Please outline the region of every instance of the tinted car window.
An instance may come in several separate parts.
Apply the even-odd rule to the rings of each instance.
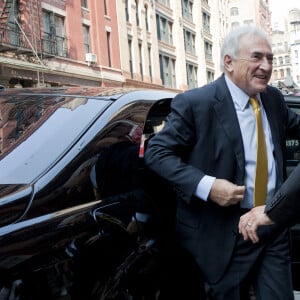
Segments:
[[[35,178],[48,168],[73,145],[74,141],[87,130],[90,125],[106,106],[108,102],[85,98],[38,96],[23,96],[29,98],[19,106],[17,101],[12,104],[8,100],[3,108],[6,112],[6,116],[7,120],[3,120],[9,124],[7,132],[3,141],[3,149],[2,158],[0,162],[0,182],[3,184],[7,183],[12,184],[23,184],[32,182]],[[62,101],[66,103],[59,108],[56,104]],[[19,97],[21,101],[22,96]]]
[[[300,290],[299,276],[300,272],[300,224],[297,224],[292,227],[290,232],[291,236],[290,240],[291,240],[292,267],[293,281],[293,285],[295,290]],[[292,139],[286,139],[287,157],[287,174],[289,175],[293,170],[300,160],[300,140],[296,138]],[[298,114],[300,114],[300,97],[287,95],[284,96],[288,106]]]
[[[295,166],[299,163],[300,159],[300,140],[297,138],[291,138],[293,139],[288,139],[286,140],[287,158],[287,173],[289,174]],[[300,100],[299,98],[299,103],[296,102],[294,98],[291,99],[287,97],[285,98],[287,102],[289,107],[298,114],[300,114]]]
[[[101,119],[97,120],[89,130],[95,135],[91,140],[76,156],[72,161],[68,164],[40,191],[36,193],[35,198],[29,211],[28,216],[42,210],[53,211],[67,206],[85,203],[96,200],[97,195],[95,195],[90,176],[91,170],[98,158],[104,150],[115,144],[126,141],[139,145],[141,141],[144,125],[146,118],[149,118],[155,127],[162,124],[165,114],[163,110],[163,102],[167,108],[169,105],[169,100],[163,100],[160,105],[150,103],[146,101],[140,100],[128,104],[112,116],[108,123],[102,128],[97,130],[101,125]],[[55,204],[53,201],[50,206],[44,205],[49,201],[46,199],[52,199],[56,199]],[[100,176],[110,176],[107,174],[97,174]],[[107,178],[107,180],[113,181],[113,178]]]

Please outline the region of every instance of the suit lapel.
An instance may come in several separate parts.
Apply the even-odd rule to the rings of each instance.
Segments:
[[[215,111],[218,117],[218,119],[221,123],[224,129],[224,131],[230,141],[237,160],[237,162],[241,172],[240,174],[243,174],[241,180],[244,176],[245,168],[245,161],[242,137],[238,120],[234,106],[232,98],[226,85],[223,76],[219,82],[219,86],[217,90],[216,96],[217,100],[214,106]]]

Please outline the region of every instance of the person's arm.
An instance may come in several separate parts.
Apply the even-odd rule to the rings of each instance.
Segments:
[[[269,218],[273,220],[277,224],[281,226],[289,226],[293,225],[298,221],[300,221],[300,163],[293,171],[277,192],[274,197],[272,201],[267,206],[265,211]]]
[[[231,205],[236,204],[243,199],[245,191],[245,186],[239,186],[228,181],[223,179],[217,179],[214,177],[205,175],[199,183],[195,192],[195,196],[196,196],[204,201],[208,201],[208,198],[216,203],[221,206],[227,206]]]
[[[248,212],[241,216],[238,227],[239,229],[239,233],[243,235],[244,240],[246,240],[250,239],[253,243],[257,243],[259,240],[257,233],[257,230],[259,226],[271,225],[273,222],[268,216],[265,212],[265,206],[257,206],[252,209]]]
[[[293,171],[277,192],[273,198],[268,204],[267,206],[261,206],[253,208],[251,211],[241,216],[239,224],[239,231],[243,236],[245,240],[249,239],[254,242],[258,242],[257,229],[260,226],[269,225],[274,223],[280,226],[291,226],[300,220],[300,163]]]

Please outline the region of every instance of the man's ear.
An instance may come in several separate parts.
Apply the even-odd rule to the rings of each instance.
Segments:
[[[231,72],[233,69],[233,61],[231,57],[232,56],[226,55],[224,57],[224,67],[227,72]]]

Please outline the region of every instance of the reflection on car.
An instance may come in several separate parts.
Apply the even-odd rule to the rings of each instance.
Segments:
[[[294,290],[300,291],[300,283],[299,279],[300,273],[300,223],[293,226],[290,231],[290,235],[292,260],[292,270]],[[300,139],[289,139],[286,141],[287,155],[287,174],[289,175],[298,164],[300,161]],[[284,95],[285,100],[288,106],[300,115],[300,95],[294,95],[288,94],[290,95]]]
[[[119,238],[123,238],[124,243],[129,241],[128,235],[121,230],[125,228],[129,212],[123,211],[124,220],[118,213],[122,211],[121,201],[117,198],[109,202],[96,193],[91,174],[92,169],[102,152],[125,140],[138,147],[145,137],[144,126],[150,123],[154,131],[162,125],[169,111],[170,103],[175,94],[166,90],[147,90],[116,88],[72,87],[71,88],[33,89],[14,89],[1,91],[0,96],[0,220],[0,299],[17,299],[18,293],[22,293],[22,299],[56,299],[62,295],[69,294],[70,288],[76,278],[83,278],[85,274],[79,274],[77,259],[78,250],[93,257],[96,249],[100,249],[97,258],[106,251],[106,256],[117,259],[122,247],[119,241],[117,248],[106,239],[104,246],[100,238],[112,230],[120,231]],[[117,182],[110,182],[109,173],[101,175],[106,179],[105,185],[109,183],[117,189]],[[122,174],[129,178],[132,174]],[[122,154],[115,152],[116,157]]]

